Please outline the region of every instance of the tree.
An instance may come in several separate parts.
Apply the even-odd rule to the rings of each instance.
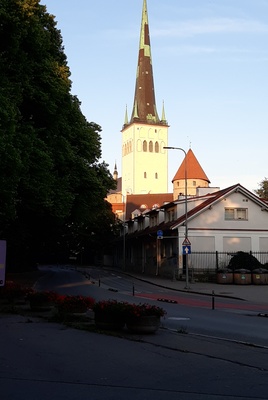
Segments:
[[[259,183],[259,189],[253,191],[259,196],[259,197],[263,199],[268,200],[268,180],[265,176],[264,180]]]
[[[107,203],[105,199],[108,191],[114,187],[114,181],[106,163],[98,161],[101,157],[100,126],[93,122],[89,123],[81,112],[79,100],[71,92],[70,74],[60,32],[56,27],[55,19],[38,0],[2,0],[0,6],[0,187],[0,229],[2,238],[7,238],[11,263],[24,259],[24,263],[38,259],[40,247],[50,251],[52,245],[51,236],[56,243],[63,244],[64,238],[70,234],[70,227],[76,226],[77,230],[90,226],[95,218],[107,213]],[[114,217],[110,211],[108,228]]]

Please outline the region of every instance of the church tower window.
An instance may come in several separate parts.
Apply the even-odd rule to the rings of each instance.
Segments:
[[[143,142],[143,151],[146,152],[147,152],[147,142],[145,139]]]

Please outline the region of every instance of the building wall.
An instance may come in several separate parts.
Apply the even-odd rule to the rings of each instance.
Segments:
[[[200,228],[205,229],[230,230],[241,232],[256,228],[260,231],[263,228],[266,232],[268,228],[268,212],[262,211],[260,206],[250,199],[245,197],[240,193],[231,193],[228,197],[221,199],[218,203],[214,204],[209,208],[201,213],[191,220],[190,218],[188,222],[190,227],[192,226],[196,229]],[[247,209],[248,217],[246,220],[225,220],[225,208]]]
[[[195,196],[198,188],[205,188],[209,187],[209,186],[208,182],[201,179],[194,179],[191,178],[187,179],[187,195],[190,196]],[[185,179],[181,180],[177,180],[173,182],[173,190],[174,200],[178,199],[181,193],[185,195]]]
[[[168,193],[168,164],[167,153],[162,148],[167,145],[168,131],[168,127],[160,125],[138,124],[132,124],[123,129],[122,134],[122,193],[138,194],[153,193]],[[144,150],[147,146],[147,151]]]

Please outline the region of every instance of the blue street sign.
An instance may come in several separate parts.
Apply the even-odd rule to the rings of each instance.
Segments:
[[[158,238],[159,237],[163,237],[163,231],[162,230],[158,230],[157,233]]]
[[[190,245],[186,246],[187,245],[183,246],[182,247],[182,253],[183,255],[190,254],[191,254],[191,246]]]

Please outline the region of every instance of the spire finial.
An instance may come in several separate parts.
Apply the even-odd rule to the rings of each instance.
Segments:
[[[126,104],[125,117],[124,125],[127,125],[128,123],[128,117],[127,106]]]
[[[165,114],[164,100],[163,99],[162,108],[162,113],[161,122],[167,123],[165,122],[167,122]]]
[[[118,174],[116,160],[115,162],[113,176],[113,178],[116,182],[118,178]]]

